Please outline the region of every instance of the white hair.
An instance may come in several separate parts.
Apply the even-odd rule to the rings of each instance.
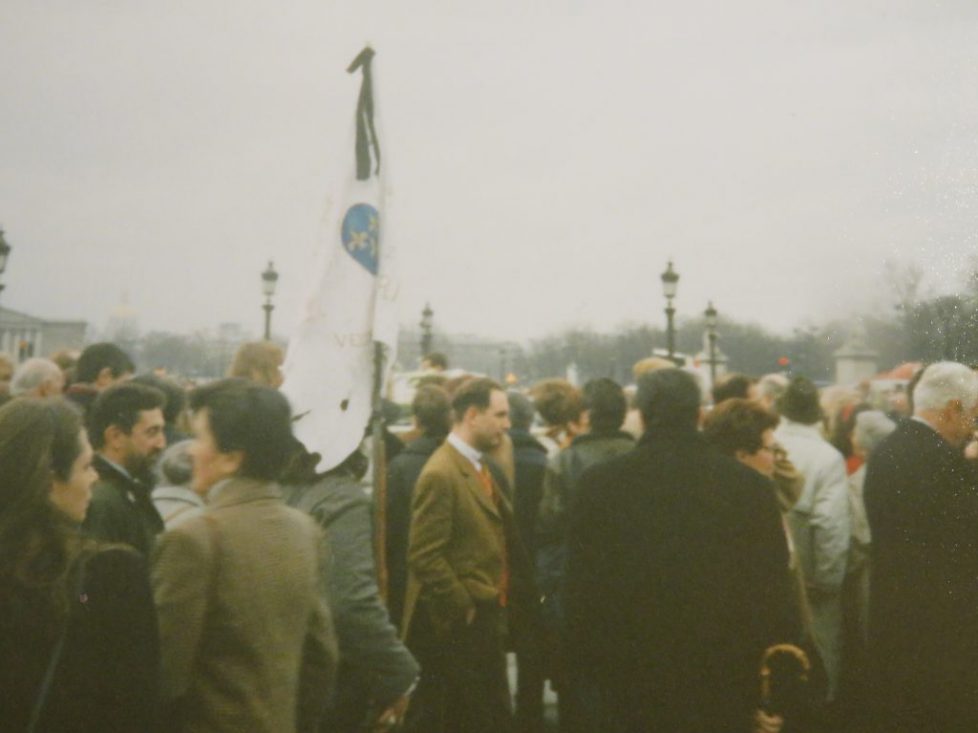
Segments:
[[[789,380],[785,375],[778,373],[770,373],[760,378],[756,383],[757,390],[759,395],[774,402],[787,391]]]
[[[896,424],[881,411],[873,410],[857,413],[853,433],[853,438],[861,447],[866,454],[872,453],[882,440],[896,428]]]
[[[46,382],[59,379],[62,375],[60,367],[54,362],[48,359],[35,357],[25,361],[17,368],[12,377],[9,390],[12,397],[16,397],[28,394]]]
[[[953,362],[939,362],[928,365],[913,391],[914,414],[922,411],[943,409],[951,401],[959,401],[965,409],[970,410],[978,403],[978,375],[965,365]]]

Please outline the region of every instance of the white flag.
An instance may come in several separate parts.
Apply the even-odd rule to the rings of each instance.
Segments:
[[[319,472],[338,466],[360,443],[370,420],[375,372],[381,370],[379,385],[384,383],[395,354],[397,334],[396,298],[399,290],[391,254],[384,245],[383,192],[380,176],[380,148],[376,133],[371,66],[373,51],[367,47],[348,68],[349,73],[362,69],[363,79],[357,110],[356,141],[351,146],[350,170],[344,170],[328,214],[325,245],[318,262],[313,289],[304,302],[302,318],[288,346],[282,391],[288,398],[297,417],[293,432],[310,452],[320,453]],[[375,342],[384,345],[385,357],[375,364]]]

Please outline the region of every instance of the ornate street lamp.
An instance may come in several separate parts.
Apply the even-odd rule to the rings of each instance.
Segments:
[[[704,314],[709,344],[709,358],[711,386],[716,384],[716,350],[718,313],[710,300]]]
[[[263,308],[265,313],[264,336],[265,340],[271,340],[271,315],[274,308],[272,301],[279,275],[275,270],[272,261],[270,260],[266,269],[261,275],[262,283],[262,292],[265,297],[265,301]]]
[[[6,241],[3,234],[3,229],[0,227],[0,275],[4,274],[6,267],[8,258],[12,248]],[[0,293],[4,288],[3,283],[0,283]]]
[[[665,310],[667,321],[667,344],[668,356],[670,360],[674,360],[675,348],[675,332],[674,323],[675,309],[673,306],[673,300],[676,296],[679,276],[674,270],[672,261],[670,260],[666,271],[662,273],[661,278],[663,289],[663,293],[666,299],[667,303]]]
[[[422,312],[422,317],[420,322],[421,336],[421,358],[423,359],[431,352],[432,344],[432,339],[433,311],[427,302]]]

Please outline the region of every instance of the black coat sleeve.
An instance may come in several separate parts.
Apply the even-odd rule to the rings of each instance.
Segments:
[[[111,548],[97,553],[86,563],[80,600],[83,607],[80,613],[86,632],[83,641],[98,662],[97,667],[89,670],[92,691],[90,703],[99,716],[101,731],[155,731],[158,708],[160,654],[156,614],[145,560],[138,553],[127,548]]]

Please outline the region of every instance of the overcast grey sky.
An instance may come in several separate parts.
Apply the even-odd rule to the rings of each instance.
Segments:
[[[191,330],[236,320],[257,332],[261,321],[259,273],[271,257],[281,274],[275,330],[287,335],[297,315],[304,273],[323,238],[324,197],[350,151],[345,147],[359,81],[343,71],[365,42],[373,44],[390,191],[385,233],[401,252],[403,322],[413,324],[428,299],[440,328],[524,339],[572,324],[608,329],[624,321],[663,321],[659,275],[671,256],[679,273],[679,314],[699,314],[711,297],[722,313],[783,329],[804,320],[823,320],[864,304],[878,291],[882,262],[894,256],[927,265],[931,287],[945,290],[976,247],[978,215],[978,2],[911,0],[622,2],[399,2],[119,1],[5,0],[0,11],[0,221],[13,248],[0,303],[42,316],[84,318],[100,327],[126,291],[145,329]]]

